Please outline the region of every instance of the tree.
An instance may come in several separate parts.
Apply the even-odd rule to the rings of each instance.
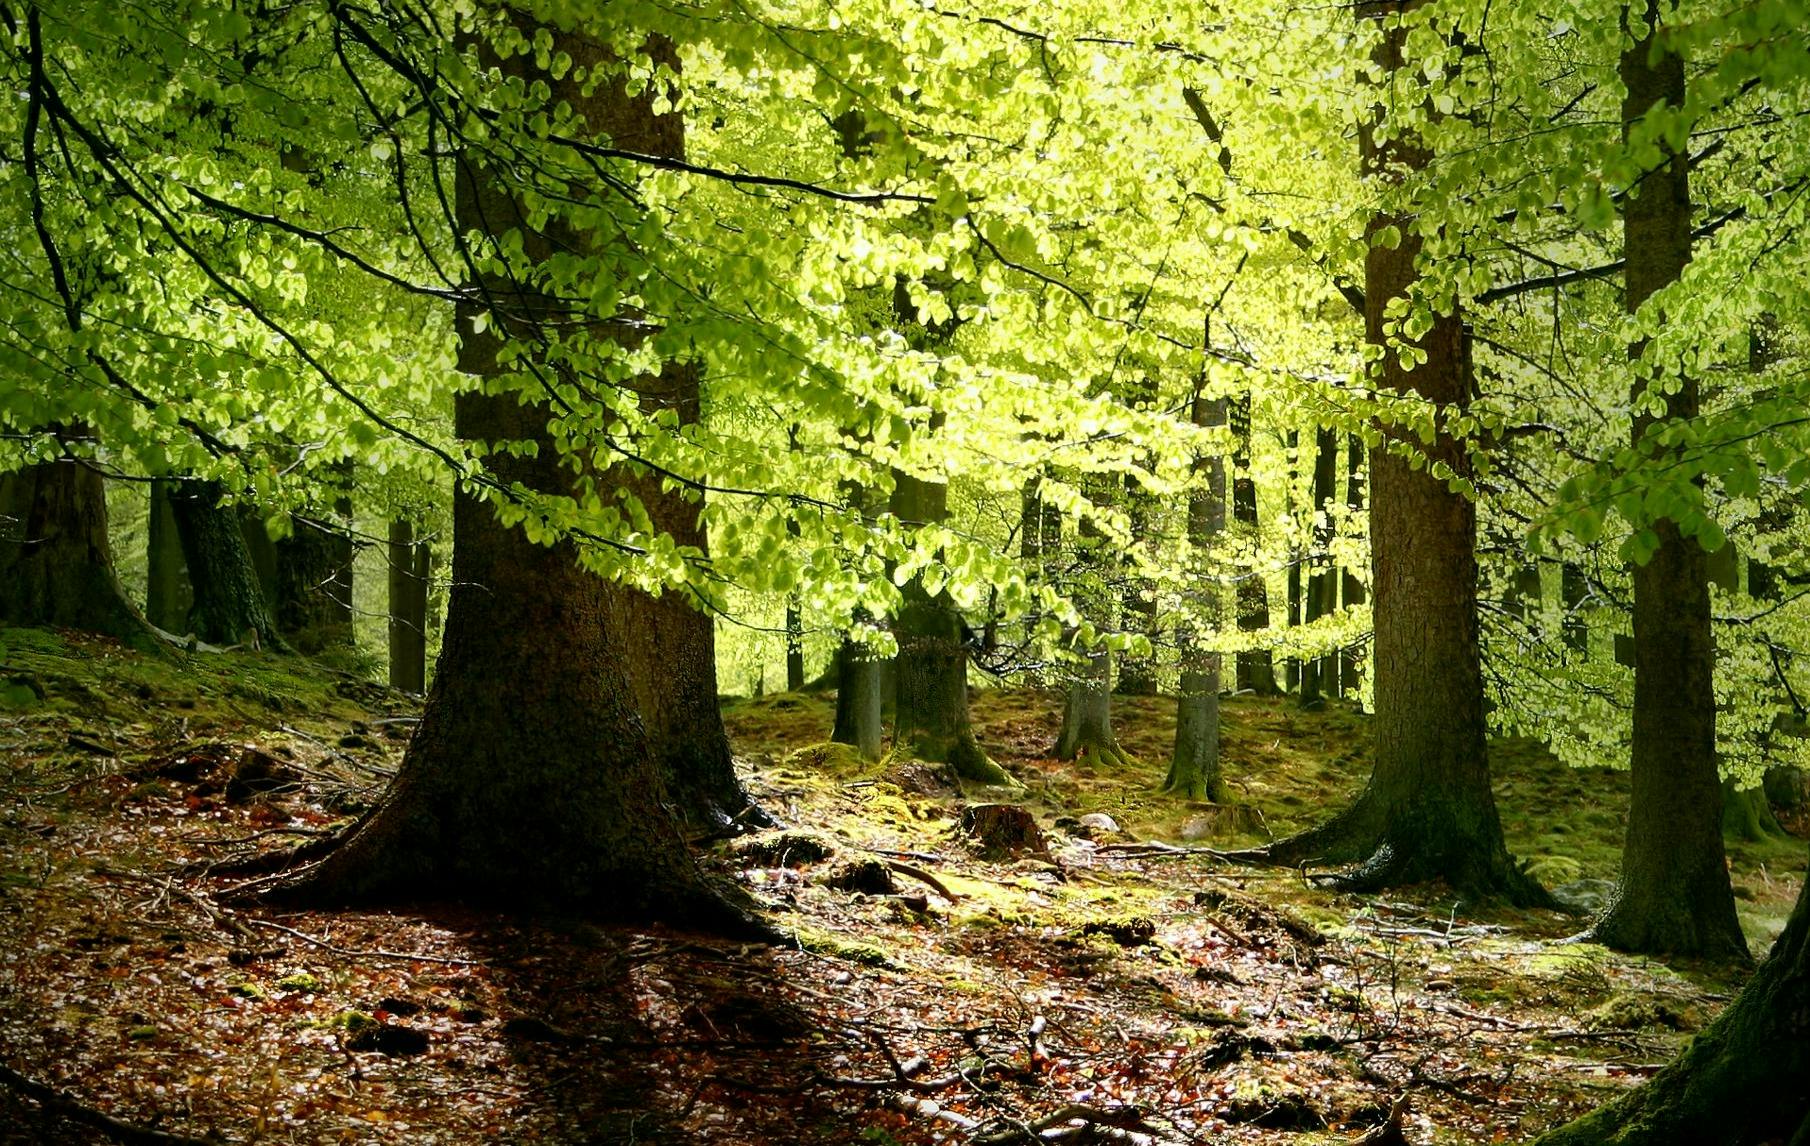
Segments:
[[[1411,444],[1405,426],[1384,424],[1371,450],[1370,526],[1374,631],[1374,766],[1368,784],[1353,805],[1326,823],[1255,853],[1272,862],[1363,861],[1338,881],[1354,890],[1442,878],[1461,890],[1526,904],[1547,902],[1544,891],[1512,862],[1504,842],[1490,784],[1479,638],[1475,507],[1466,491],[1471,465],[1468,444],[1437,422],[1431,445]],[[1400,209],[1379,211],[1370,221],[1365,262],[1366,339],[1378,357],[1373,377],[1383,394],[1430,407],[1443,419],[1467,405],[1475,387],[1465,325],[1457,313],[1426,313],[1429,304],[1413,296],[1425,239]],[[1378,107],[1378,118],[1363,134],[1365,170],[1387,192],[1402,190],[1410,176],[1425,169],[1433,156],[1401,127],[1403,107]],[[1360,15],[1381,25],[1374,56],[1386,79],[1406,68],[1407,15],[1419,1],[1367,3]]]
[[[1190,799],[1223,803],[1226,791],[1219,767],[1221,663],[1220,654],[1199,649],[1192,624],[1177,630],[1182,662],[1177,699],[1176,733],[1164,790]],[[1194,574],[1202,587],[1194,604],[1203,620],[1217,625],[1223,609],[1209,554],[1225,528],[1226,490],[1224,454],[1217,452],[1196,458],[1196,467],[1204,476],[1204,483],[1191,493],[1187,509],[1188,544],[1198,563]],[[1189,407],[1193,424],[1209,428],[1226,426],[1229,403],[1225,397],[1208,398],[1198,382]]]
[[[79,456],[66,453],[0,476],[0,622],[23,626],[63,626],[104,634],[147,647],[153,642],[146,624],[119,584],[112,560],[104,482],[100,472]],[[66,449],[85,436],[79,427],[56,427],[54,439]]]
[[[236,507],[221,504],[225,492],[219,483],[206,480],[184,480],[172,491],[170,500],[194,597],[188,616],[188,628],[198,639],[220,645],[248,645],[280,650],[287,647],[268,609],[265,594],[247,547]]]
[[[1252,406],[1249,394],[1244,394],[1234,401],[1231,418],[1235,445],[1233,461],[1233,514],[1241,541],[1254,552],[1261,534],[1256,480],[1251,470]],[[1240,571],[1237,593],[1239,630],[1246,633],[1261,632],[1270,628],[1270,614],[1266,579],[1263,571],[1253,563]],[[1240,691],[1251,691],[1261,695],[1274,695],[1280,691],[1276,680],[1272,652],[1267,648],[1243,650],[1237,654],[1237,686]]]
[[[388,679],[392,688],[419,694],[426,690],[426,660],[428,640],[428,601],[431,578],[431,551],[427,543],[415,540],[413,524],[405,517],[390,521],[386,551],[388,570]]]
[[[151,486],[147,541],[147,619],[157,627],[173,633],[185,631],[188,612],[192,604],[192,595],[170,498],[173,484],[170,479],[154,479]]]
[[[1695,537],[1685,537],[1670,517],[1649,525],[1656,542],[1650,557],[1633,568],[1634,692],[1630,803],[1620,880],[1608,908],[1589,933],[1604,944],[1628,951],[1705,955],[1746,961],[1749,954],[1737,919],[1723,843],[1713,678],[1715,659],[1705,552]],[[1688,156],[1683,149],[1661,145],[1661,159],[1631,188],[1623,209],[1627,309],[1636,315],[1652,296],[1678,280],[1692,255]],[[1632,41],[1621,56],[1624,137],[1635,136],[1653,111],[1680,108],[1685,98],[1685,59],[1664,37],[1657,0],[1648,0],[1640,14],[1625,10]],[[1663,417],[1650,413],[1645,392],[1634,393],[1633,438],[1636,446],[1666,420],[1692,420],[1699,412],[1698,382],[1690,372],[1669,379],[1656,372],[1648,384],[1663,395]],[[1640,362],[1644,344],[1635,342],[1629,356]]]
[[[623,592],[585,569],[570,537],[543,544],[527,533],[535,495],[569,495],[610,475],[568,461],[554,445],[546,394],[510,388],[522,381],[504,354],[510,346],[542,345],[564,307],[524,278],[559,251],[595,250],[614,239],[553,215],[541,228],[513,230],[521,252],[511,267],[502,240],[503,221],[527,219],[526,188],[512,181],[501,156],[468,146],[458,163],[457,220],[462,229],[487,237],[483,255],[492,265],[460,308],[460,369],[489,385],[456,396],[457,431],[467,440],[489,443],[481,487],[469,479],[454,492],[453,581],[441,658],[419,725],[391,791],[342,844],[285,888],[285,895],[341,902],[452,893],[475,899],[519,903],[524,900],[746,928],[748,920],[695,866],[669,807],[662,761],[636,710],[640,699],[621,649],[643,635],[624,628]],[[480,30],[479,66],[504,85],[543,84],[572,110],[578,130],[639,139],[675,139],[677,112],[656,113],[656,85],[630,96],[621,62],[610,49],[574,31],[516,27],[508,15]],[[559,176],[568,193],[581,185],[578,167]],[[519,49],[532,35],[544,38],[542,53]],[[660,59],[671,49],[655,39],[645,50]],[[555,47],[567,67],[548,67]]]
[[[1312,475],[1313,539],[1315,554],[1305,594],[1305,621],[1310,624],[1337,611],[1338,574],[1330,559],[1332,500],[1335,494],[1338,434],[1332,427],[1321,427],[1316,431]],[[1337,654],[1308,658],[1302,665],[1299,703],[1304,707],[1317,707],[1323,704],[1325,691],[1337,692]]]
[[[342,520],[338,523],[308,514],[291,514],[289,536],[278,540],[275,546],[274,617],[279,628],[301,653],[316,653],[332,647],[350,646],[353,642],[353,569],[354,547],[350,529],[351,505],[342,497],[335,506],[334,515]]]
[[[1538,1139],[1535,1146],[1666,1146],[1686,1142],[1712,1146],[1755,1146],[1771,1142],[1810,1143],[1810,883],[1803,884],[1788,923],[1769,954],[1730,1005],[1669,1064],[1639,1088]]]

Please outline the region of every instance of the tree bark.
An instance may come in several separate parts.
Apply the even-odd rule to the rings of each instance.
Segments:
[[[1193,624],[1185,623],[1178,628],[1181,668],[1178,691],[1176,733],[1164,790],[1194,800],[1224,803],[1225,793],[1220,767],[1220,725],[1221,656],[1198,648]],[[1226,465],[1222,455],[1195,458],[1196,476],[1205,478],[1204,487],[1191,492],[1188,509],[1189,548],[1195,557],[1194,574],[1200,612],[1210,626],[1217,628],[1221,613],[1221,598],[1211,551],[1225,527]],[[1197,385],[1191,404],[1191,419],[1196,426],[1219,427],[1227,424],[1228,400],[1206,398]]]
[[[894,625],[899,650],[896,658],[895,743],[923,760],[949,763],[963,779],[988,784],[1010,784],[1010,777],[983,752],[974,736],[970,720],[967,687],[967,652],[962,619],[945,592],[932,596],[924,588],[921,578],[913,577],[903,589],[904,603]],[[911,526],[939,522],[947,517],[947,485],[896,472],[890,509],[902,521]]]
[[[1254,553],[1260,541],[1259,507],[1254,476],[1251,471],[1251,401],[1248,394],[1235,401],[1231,417],[1234,443],[1233,516],[1241,540]],[[1263,632],[1271,626],[1266,578],[1254,563],[1239,570],[1238,625],[1242,632]],[[1237,689],[1262,695],[1278,694],[1272,654],[1267,648],[1238,652],[1236,662]]]
[[[194,596],[186,628],[200,640],[221,645],[244,645],[281,650],[287,647],[272,618],[242,530],[238,509],[221,506],[222,490],[217,482],[193,480],[184,482],[172,491],[171,502]]]
[[[352,583],[354,550],[351,534],[344,529],[334,529],[301,515],[291,515],[291,536],[276,542],[274,598],[276,625],[299,651],[310,654],[353,644]],[[350,504],[342,500],[336,514],[350,524]]]
[[[1551,902],[1542,888],[1512,862],[1504,842],[1490,784],[1479,639],[1475,506],[1428,470],[1441,462],[1461,478],[1472,471],[1467,445],[1443,430],[1424,451],[1428,466],[1419,469],[1389,447],[1395,441],[1422,449],[1413,432],[1385,424],[1383,443],[1371,452],[1370,526],[1374,620],[1375,761],[1368,785],[1352,806],[1332,821],[1255,853],[1274,862],[1363,861],[1338,881],[1353,890],[1440,879],[1469,894],[1534,905]],[[1398,244],[1369,243],[1365,284],[1367,340],[1384,351],[1376,380],[1380,390],[1419,398],[1443,409],[1464,408],[1474,390],[1467,334],[1458,314],[1437,315],[1428,333],[1412,344],[1426,360],[1411,370],[1404,364],[1385,312],[1390,302],[1411,290],[1421,243],[1411,218],[1380,214],[1370,221],[1370,238],[1389,226],[1399,229]],[[1432,158],[1419,143],[1397,137],[1380,146],[1368,129],[1363,134],[1365,166],[1372,178],[1401,179],[1401,171],[1423,169]],[[1404,30],[1391,18],[1418,0],[1365,3],[1359,17],[1385,21],[1375,58],[1385,74],[1403,67]]]
[[[1287,616],[1284,628],[1293,629],[1300,625],[1303,615],[1303,589],[1302,566],[1307,557],[1291,547],[1290,560],[1286,574],[1286,602]],[[1298,467],[1299,431],[1289,430],[1286,437],[1289,466],[1287,513],[1292,517],[1294,510],[1294,492]],[[1301,687],[1303,662],[1299,655],[1287,657],[1284,666],[1284,688],[1288,691],[1296,691]]]
[[[741,906],[703,875],[688,852],[669,802],[667,776],[638,709],[641,699],[621,649],[648,638],[625,623],[624,592],[583,569],[571,542],[537,545],[462,484],[455,490],[453,582],[442,652],[420,723],[389,795],[346,842],[281,891],[287,897],[345,902],[447,896],[520,906],[575,907],[621,916],[688,920],[739,931],[754,926]],[[557,494],[579,494],[590,482],[611,480],[585,458],[561,458],[548,433],[549,407],[468,390],[455,398],[455,431],[469,441],[532,443],[532,452],[500,450],[486,454],[484,468],[497,482]],[[618,144],[659,127],[651,89],[631,98],[610,51],[573,33],[551,28],[555,51],[569,54],[575,65],[558,78],[534,66],[532,53],[499,61],[486,44],[479,49],[482,62],[526,83],[540,82]],[[500,329],[531,342],[546,321],[564,321],[564,309],[519,279],[487,272],[481,294],[494,301],[485,330],[476,331],[477,302],[459,304],[459,369],[482,379],[502,374]],[[492,234],[528,214],[500,171],[469,151],[458,162],[457,222],[468,231]],[[583,250],[613,240],[556,222],[553,232],[518,230],[529,257],[545,260],[556,250]]]
[[[1722,799],[1717,760],[1713,672],[1715,659],[1705,553],[1695,539],[1684,537],[1675,523],[1664,519],[1653,526],[1661,541],[1651,560],[1633,569],[1634,709],[1632,727],[1630,804],[1618,891],[1590,934],[1605,945],[1632,952],[1700,955],[1745,961],[1749,954],[1738,923],[1721,832]],[[1691,258],[1691,212],[1687,155],[1676,151],[1640,180],[1624,205],[1626,304],[1632,314],[1655,292],[1678,280]],[[1643,16],[1650,29],[1622,54],[1624,137],[1655,105],[1682,106],[1686,92],[1683,56],[1664,47],[1657,0],[1647,0]],[[1697,379],[1689,376],[1667,381],[1666,420],[1696,417],[1700,397]],[[1637,445],[1659,419],[1637,411],[1632,436]],[[1629,348],[1638,361],[1642,343]]]
[[[154,647],[154,637],[118,581],[111,554],[104,480],[100,473],[72,458],[34,464],[0,477],[0,622],[21,626],[59,626],[107,635],[141,647]],[[85,431],[78,427],[57,430],[60,438],[80,437]]]
[[[192,593],[171,500],[174,483],[168,479],[157,479],[151,483],[147,544],[147,619],[158,628],[174,633],[185,631],[188,613],[192,605]]]
[[[1634,1091],[1538,1139],[1535,1146],[1752,1146],[1788,1142],[1793,1146],[1810,1142],[1810,882],[1805,882],[1786,927],[1768,956],[1732,1003],[1663,1070]]]
[[[845,639],[837,652],[837,697],[831,742],[853,745],[864,760],[878,760],[883,751],[884,660],[875,656],[863,645]]]
[[[1346,504],[1354,516],[1364,509],[1365,451],[1358,435],[1349,435],[1347,439],[1348,462],[1347,467]],[[1351,694],[1361,698],[1361,679],[1366,658],[1362,643],[1346,647],[1341,653],[1340,695]],[[1343,604],[1348,610],[1363,604],[1366,599],[1365,584],[1355,569],[1348,567],[1343,572]]]
[[[1131,760],[1118,743],[1112,726],[1111,711],[1112,683],[1112,656],[1108,649],[1101,647],[1087,653],[1084,670],[1070,681],[1066,694],[1063,719],[1054,751],[1055,758],[1067,761],[1085,757],[1089,764],[1117,767],[1128,764]]]
[[[796,594],[788,598],[784,617],[787,691],[797,692],[806,684],[806,670],[803,643],[802,620]]]
[[[1305,621],[1309,623],[1336,612],[1337,574],[1327,553],[1332,539],[1331,512],[1336,483],[1337,435],[1333,429],[1322,427],[1316,431],[1312,486],[1316,554],[1312,559],[1312,571],[1305,593]],[[1307,658],[1303,663],[1299,701],[1303,708],[1319,708],[1324,702],[1323,692],[1337,692],[1337,655],[1330,653],[1323,656]]]
[[[398,517],[390,522],[387,551],[388,567],[388,677],[391,687],[418,695],[426,690],[426,656],[428,640],[428,599],[431,580],[431,551],[427,543],[415,541],[412,522]]]

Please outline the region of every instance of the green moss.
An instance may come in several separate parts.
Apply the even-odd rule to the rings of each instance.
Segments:
[[[276,985],[281,989],[294,991],[315,992],[319,990],[321,985],[318,979],[311,974],[304,972],[286,976],[278,981]]]
[[[811,928],[799,928],[794,933],[794,938],[800,948],[811,953],[844,960],[871,967],[897,969],[897,965],[886,953],[876,945],[848,940],[832,933]]]

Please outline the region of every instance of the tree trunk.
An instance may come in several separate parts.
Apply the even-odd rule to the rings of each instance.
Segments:
[[[276,543],[274,596],[276,625],[299,651],[310,654],[353,644],[352,576],[354,552],[351,533],[299,515],[291,515],[292,535]],[[350,522],[350,503],[341,501],[337,515]]]
[[[1059,512],[1045,504],[1041,492],[1041,477],[1032,477],[1022,488],[1019,532],[1020,538],[1020,560],[1028,576],[1035,579],[1044,576],[1044,559],[1058,552],[1061,539],[1061,518]],[[1034,610],[1024,618],[1026,636],[1025,659],[1034,663],[1038,661],[1042,647],[1031,638],[1042,615]],[[1041,669],[1034,669],[1023,674],[1023,683],[1030,687],[1041,687],[1046,679]]]
[[[1810,1144],[1810,883],[1801,888],[1793,913],[1771,952],[1731,1004],[1662,1071],[1635,1090],[1538,1139],[1535,1146],[1760,1146],[1767,1143]]]
[[[1287,616],[1284,628],[1293,629],[1300,625],[1303,614],[1303,588],[1302,565],[1309,558],[1295,550],[1291,543],[1290,560],[1286,575],[1286,600]],[[1289,468],[1287,513],[1292,517],[1294,510],[1294,494],[1298,464],[1299,431],[1289,430],[1286,437]],[[1288,691],[1296,691],[1302,683],[1302,658],[1297,655],[1286,658],[1284,669],[1284,688]]]
[[[1221,656],[1198,649],[1193,625],[1186,622],[1178,628],[1181,668],[1177,701],[1176,734],[1164,790],[1191,799],[1222,803],[1225,797],[1219,754],[1219,705]],[[1199,611],[1208,624],[1217,629],[1221,612],[1220,595],[1212,549],[1225,527],[1226,465],[1222,455],[1195,458],[1196,476],[1205,476],[1205,485],[1191,493],[1188,510],[1189,547],[1194,557],[1194,584],[1201,585]],[[1191,419],[1196,426],[1217,427],[1227,424],[1227,399],[1207,399],[1197,386],[1191,405]]]
[[[1247,394],[1237,400],[1232,409],[1234,440],[1233,516],[1241,540],[1254,553],[1260,541],[1259,509],[1255,482],[1251,469],[1251,401]],[[1239,570],[1238,605],[1238,625],[1242,632],[1263,632],[1270,626],[1267,584],[1263,572],[1254,563]],[[1278,691],[1272,655],[1269,649],[1252,649],[1237,654],[1237,689],[1264,695],[1275,695]]]
[[[1126,696],[1154,696],[1157,691],[1155,645],[1157,638],[1157,604],[1151,579],[1137,575],[1131,555],[1127,553],[1122,561],[1124,582],[1120,596],[1121,631],[1148,637],[1154,645],[1150,654],[1124,653],[1117,657],[1115,691]],[[1144,538],[1148,531],[1147,495],[1137,480],[1128,475],[1125,479],[1124,495],[1129,521],[1130,536],[1134,539]]]
[[[796,595],[788,597],[784,618],[787,690],[794,692],[801,690],[806,682],[806,670],[803,643],[802,620]]]
[[[1733,779],[1724,779],[1722,783],[1721,829],[1724,839],[1751,842],[1783,837],[1787,835],[1774,814],[1764,786],[1759,784],[1749,788],[1739,788]]]
[[[1528,904],[1549,904],[1545,891],[1512,862],[1504,842],[1490,784],[1479,642],[1475,506],[1428,470],[1442,462],[1461,478],[1472,471],[1467,445],[1444,431],[1424,451],[1429,465],[1421,469],[1388,448],[1390,437],[1420,445],[1412,431],[1385,424],[1385,442],[1371,452],[1370,525],[1374,622],[1375,761],[1369,784],[1353,805],[1330,822],[1256,853],[1272,861],[1293,864],[1307,860],[1364,861],[1339,882],[1356,890],[1442,878],[1468,894]],[[1425,360],[1412,370],[1404,364],[1385,317],[1389,302],[1408,293],[1417,276],[1415,265],[1421,242],[1410,217],[1379,215],[1370,221],[1370,237],[1391,226],[1402,236],[1394,245],[1370,242],[1366,258],[1366,334],[1384,352],[1376,380],[1380,390],[1418,397],[1445,409],[1465,407],[1473,388],[1467,333],[1458,314],[1437,315],[1427,333],[1413,344]],[[1421,145],[1399,136],[1378,147],[1369,131],[1363,133],[1365,169],[1372,178],[1399,178],[1400,169],[1422,169],[1432,158]],[[1390,19],[1404,5],[1371,2],[1359,16],[1386,21],[1375,58],[1386,76],[1377,97],[1386,98],[1388,73],[1403,66],[1404,30]]]
[[[1066,694],[1062,724],[1054,751],[1055,757],[1068,762],[1084,756],[1090,765],[1122,766],[1132,762],[1116,740],[1111,718],[1111,696],[1112,657],[1109,650],[1103,647],[1091,651],[1087,657],[1084,671],[1070,681]]]
[[[100,473],[71,458],[34,464],[0,477],[0,622],[21,626],[58,626],[109,635],[140,647],[152,648],[156,641],[119,583],[112,561],[104,482]],[[82,429],[58,430],[59,437],[79,437]]]
[[[884,659],[875,657],[864,645],[845,640],[837,651],[837,697],[831,742],[853,745],[864,760],[878,760],[883,750]]]
[[[187,630],[201,640],[216,644],[283,649],[287,648],[274,623],[242,532],[238,509],[221,507],[222,488],[212,481],[185,481],[172,491],[171,502],[192,587],[193,599]]]
[[[1705,554],[1695,539],[1683,537],[1674,521],[1662,520],[1652,526],[1661,541],[1651,560],[1633,569],[1634,700],[1629,812],[1618,891],[1590,934],[1598,941],[1620,950],[1748,959],[1748,951],[1737,920],[1721,831],[1722,800],[1717,765],[1713,671],[1715,658]],[[1627,308],[1633,313],[1655,292],[1678,280],[1691,257],[1691,208],[1687,156],[1679,151],[1643,177],[1624,205]],[[1685,95],[1685,61],[1674,51],[1655,51],[1659,10],[1656,0],[1648,0],[1644,16],[1652,29],[1622,54],[1621,73],[1627,92],[1623,105],[1624,136],[1656,105],[1681,106]],[[1667,419],[1692,419],[1698,412],[1698,381],[1686,375],[1665,398]],[[1637,445],[1656,421],[1637,402],[1632,437]],[[1638,360],[1643,344],[1635,344],[1630,353]]]
[[[450,896],[511,905],[588,908],[620,916],[656,916],[742,929],[751,921],[696,868],[669,805],[663,764],[637,710],[641,701],[621,650],[648,638],[624,627],[624,591],[583,570],[571,543],[537,545],[462,484],[455,489],[453,583],[441,656],[420,723],[389,795],[345,843],[283,890],[288,897],[352,901]],[[564,495],[608,476],[559,455],[548,432],[549,408],[506,394],[466,391],[455,397],[455,431],[469,441],[531,443],[532,453],[498,450],[486,455],[484,469],[499,483]],[[631,98],[609,50],[554,29],[552,46],[576,62],[560,79],[534,67],[532,53],[500,62],[485,44],[483,62],[525,82],[541,82],[619,144],[658,127],[651,88]],[[476,302],[459,304],[460,370],[482,378],[502,374],[500,329],[532,341],[541,323],[564,318],[560,306],[510,276],[486,274],[483,295],[496,301],[485,330],[475,330]],[[478,232],[527,214],[506,188],[507,175],[468,153],[457,166],[458,225]],[[521,234],[530,258],[611,241],[556,223],[557,232]]]
[[[1336,612],[1337,572],[1332,566],[1328,552],[1332,538],[1331,511],[1336,481],[1337,435],[1333,429],[1322,427],[1316,431],[1312,486],[1314,517],[1315,555],[1312,559],[1312,573],[1305,593],[1305,621],[1309,623]],[[1303,662],[1299,702],[1304,709],[1323,706],[1324,692],[1336,692],[1337,657],[1332,653],[1308,658]]]
[[[388,676],[391,687],[417,695],[426,689],[426,654],[428,642],[428,599],[431,580],[431,552],[427,543],[414,541],[412,522],[401,518],[390,521],[387,552],[388,562],[388,641],[389,655]]]
[[[924,761],[948,762],[963,779],[990,784],[1010,784],[1012,779],[984,753],[974,736],[970,720],[967,687],[967,652],[961,618],[945,592],[933,597],[925,591],[921,578],[913,577],[903,589],[904,603],[894,625],[899,650],[896,658],[895,743]],[[940,522],[947,517],[947,485],[896,472],[891,511],[908,526]]]
[[[1365,451],[1358,435],[1349,435],[1347,439],[1348,463],[1347,467],[1346,504],[1354,516],[1364,508]],[[1345,647],[1341,654],[1340,693],[1361,697],[1361,681],[1365,658],[1364,647],[1361,643]],[[1366,599],[1365,584],[1355,569],[1347,567],[1343,575],[1344,607],[1349,610],[1363,604]]]
[[[192,605],[192,595],[171,500],[174,483],[168,479],[157,479],[151,483],[147,546],[147,619],[155,626],[172,633],[185,632],[188,613]]]

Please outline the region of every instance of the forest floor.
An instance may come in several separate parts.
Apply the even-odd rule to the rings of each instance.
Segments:
[[[1059,716],[1054,692],[979,691],[974,711],[983,742],[1026,790],[958,793],[929,768],[890,761],[867,767],[828,746],[829,701],[791,694],[731,702],[726,715],[752,790],[787,828],[718,845],[710,859],[750,887],[789,943],[757,948],[661,929],[497,916],[438,904],[385,912],[284,912],[223,906],[211,865],[328,833],[376,799],[404,748],[418,705],[381,687],[273,655],[147,659],[105,642],[32,631],[0,631],[0,1075],[0,1143],[90,1142],[126,1134],[82,1127],[99,1113],[172,1136],[231,1142],[960,1143],[1308,1143],[1356,1141],[1403,1097],[1410,1143],[1521,1141],[1651,1074],[1738,989],[1738,974],[1565,943],[1580,918],[1462,904],[1437,886],[1370,898],[1323,891],[1296,872],[1232,867],[1211,852],[1303,826],[1356,791],[1368,768],[1365,719],[1343,705],[1305,714],[1283,699],[1233,698],[1224,705],[1224,758],[1241,816],[1157,794],[1173,718],[1169,701],[1127,697],[1117,712],[1124,744],[1144,764],[1111,772],[1048,759]],[[1492,751],[1509,844],[1549,883],[1613,878],[1626,785],[1621,773],[1567,769],[1529,742],[1499,742]],[[1804,873],[1802,840],[1768,840],[1731,849],[1744,926],[1758,954],[1782,926]],[[956,827],[963,806],[996,801],[1025,805],[1047,833],[1046,851],[990,861],[974,856]],[[56,1091],[26,1099],[17,1075]]]

